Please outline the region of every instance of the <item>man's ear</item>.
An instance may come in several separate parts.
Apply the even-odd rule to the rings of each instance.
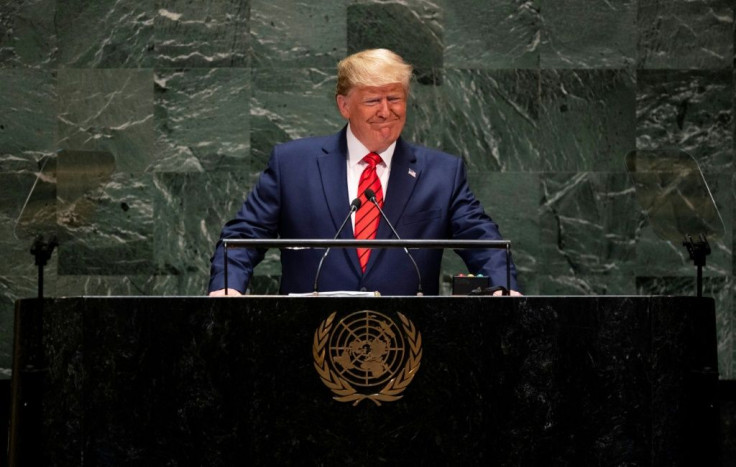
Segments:
[[[350,116],[348,101],[347,96],[339,94],[336,97],[336,101],[338,109],[341,114],[345,119],[349,120]]]

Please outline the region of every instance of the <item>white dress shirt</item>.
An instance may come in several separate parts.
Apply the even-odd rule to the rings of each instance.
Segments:
[[[371,152],[362,144],[352,132],[348,124],[347,133],[347,140],[348,154],[347,163],[348,203],[352,202],[355,198],[359,196],[358,192],[359,181],[362,173],[367,165],[362,159]],[[385,200],[390,172],[391,162],[397,142],[393,142],[384,152],[379,153],[383,161],[382,163],[377,165],[376,171],[381,183],[384,198]]]

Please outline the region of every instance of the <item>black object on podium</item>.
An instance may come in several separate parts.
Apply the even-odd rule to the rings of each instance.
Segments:
[[[694,297],[298,297],[197,298],[161,297],[21,299],[17,304],[11,452],[13,465],[382,465],[715,465],[718,456],[717,369],[714,300]]]

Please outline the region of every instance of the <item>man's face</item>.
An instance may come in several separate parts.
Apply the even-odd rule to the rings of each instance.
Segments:
[[[406,118],[406,94],[403,86],[399,83],[375,87],[356,87],[350,90],[346,96],[337,95],[337,103],[339,110],[343,117],[349,120],[351,129],[355,136],[371,151],[380,153],[397,140],[404,126]]]

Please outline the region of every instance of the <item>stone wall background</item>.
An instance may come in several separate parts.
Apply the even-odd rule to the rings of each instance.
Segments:
[[[223,223],[236,211],[264,165],[272,145],[293,138],[335,132],[344,124],[334,105],[335,64],[348,53],[370,47],[391,47],[418,68],[405,137],[462,156],[469,167],[471,186],[513,245],[525,294],[694,294],[695,270],[683,247],[659,240],[638,205],[623,159],[633,149],[681,148],[699,163],[724,221],[725,235],[713,240],[705,274],[705,293],[716,299],[720,378],[736,379],[733,234],[736,179],[734,172],[734,5],[732,0],[533,0],[406,0],[401,2],[250,0],[95,0],[19,0],[0,4],[0,349],[0,378],[11,375],[14,300],[36,295],[36,269],[29,251],[34,235],[58,235],[60,245],[46,270],[45,295],[203,295],[212,248]],[[253,284],[256,292],[273,292],[278,285],[278,253],[270,253]],[[444,263],[447,275],[463,271],[462,264],[450,253]]]

